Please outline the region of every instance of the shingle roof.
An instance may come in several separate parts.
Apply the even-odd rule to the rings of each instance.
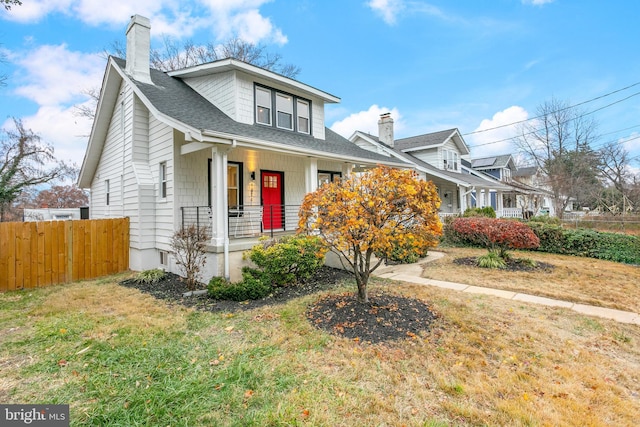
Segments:
[[[389,163],[388,157],[363,149],[329,129],[325,127],[325,140],[311,136],[257,124],[251,125],[237,122],[203,97],[180,79],[172,77],[159,70],[150,69],[153,85],[147,84],[132,80],[143,94],[159,112],[198,130],[206,130],[224,133],[235,136],[261,140],[282,144],[300,149],[324,152],[347,157],[353,157],[376,162]],[[113,58],[118,67],[124,70],[126,61],[119,58]]]
[[[424,147],[426,148],[433,145],[437,145],[442,143],[456,131],[456,129],[450,129],[442,131],[399,139],[394,141],[394,147],[400,150],[405,150],[415,148]]]
[[[474,169],[490,169],[503,168],[507,166],[512,157],[511,155],[502,155],[498,156],[495,156],[483,158],[478,158],[470,160]]]

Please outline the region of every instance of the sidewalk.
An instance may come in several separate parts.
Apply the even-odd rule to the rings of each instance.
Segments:
[[[640,314],[631,312],[581,304],[509,291],[475,286],[437,280],[422,278],[422,264],[441,258],[445,254],[438,252],[429,252],[427,258],[417,263],[386,266],[377,269],[374,276],[416,284],[432,286],[464,292],[489,295],[507,299],[542,305],[567,308],[582,314],[615,320],[621,323],[640,325]]]

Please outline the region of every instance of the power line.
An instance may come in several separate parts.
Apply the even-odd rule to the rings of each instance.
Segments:
[[[543,117],[547,115],[552,114],[570,109],[595,101],[636,86],[640,84],[640,82],[636,82],[623,88],[616,90],[594,98],[584,101],[574,105],[565,107],[551,112],[534,117],[502,125],[497,126],[490,128],[479,130],[462,134],[464,136],[485,132],[510,126],[534,120]],[[639,93],[630,96],[638,95]]]

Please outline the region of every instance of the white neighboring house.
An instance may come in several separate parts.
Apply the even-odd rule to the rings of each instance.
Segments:
[[[40,208],[36,209],[24,209],[23,217],[23,221],[27,222],[34,221],[61,220],[76,220],[83,219],[83,208]]]
[[[358,130],[348,138],[358,146],[376,153],[412,164],[422,179],[434,181],[442,202],[440,209],[441,216],[454,215],[465,212],[466,208],[491,206],[491,193],[500,194],[514,190],[511,186],[476,171],[465,165],[463,158],[471,154],[468,147],[457,128],[422,135],[394,140],[393,120],[388,112],[380,116],[378,137]],[[513,216],[514,213],[500,204],[494,207],[498,216]]]
[[[401,160],[362,149],[325,127],[324,104],[340,102],[339,98],[309,85],[234,59],[227,59],[169,72],[149,69],[150,45],[150,21],[136,14],[128,24],[126,60],[110,57],[105,72],[95,119],[79,177],[79,186],[91,190],[91,218],[130,216],[130,266],[132,270],[162,268],[176,273],[180,271],[172,255],[170,242],[174,232],[184,225],[196,224],[209,230],[211,237],[203,281],[217,275],[239,279],[243,251],[251,247],[261,233],[290,232],[297,228],[298,210],[304,195],[317,189],[318,183],[349,175],[354,168],[367,168],[382,164],[394,167],[412,167]]]

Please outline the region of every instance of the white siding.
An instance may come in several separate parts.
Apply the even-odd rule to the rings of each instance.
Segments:
[[[237,111],[236,86],[235,71],[198,77],[185,79],[183,80],[196,91],[210,102],[215,105],[226,114],[235,120],[242,121],[238,116]]]
[[[155,206],[155,231],[154,238],[156,247],[165,250],[169,250],[170,240],[177,226],[174,226],[174,202],[175,195],[173,178],[175,169],[174,166],[174,132],[172,128],[162,123],[152,116],[149,117],[149,136],[150,144],[148,165],[152,177],[154,190],[150,202]],[[163,199],[160,192],[160,163],[164,162],[167,164],[167,197]]]
[[[426,150],[416,151],[412,151],[410,154],[414,155],[417,158],[437,168],[442,169],[442,156],[441,151],[437,148],[432,148]]]
[[[126,137],[131,128],[132,92],[127,88],[121,87],[108,130],[98,166],[91,185],[91,191],[90,214],[92,218],[103,218],[124,216],[123,195],[123,179],[127,169],[125,160]],[[106,206],[106,198],[105,183],[109,179],[110,195],[110,204]]]

